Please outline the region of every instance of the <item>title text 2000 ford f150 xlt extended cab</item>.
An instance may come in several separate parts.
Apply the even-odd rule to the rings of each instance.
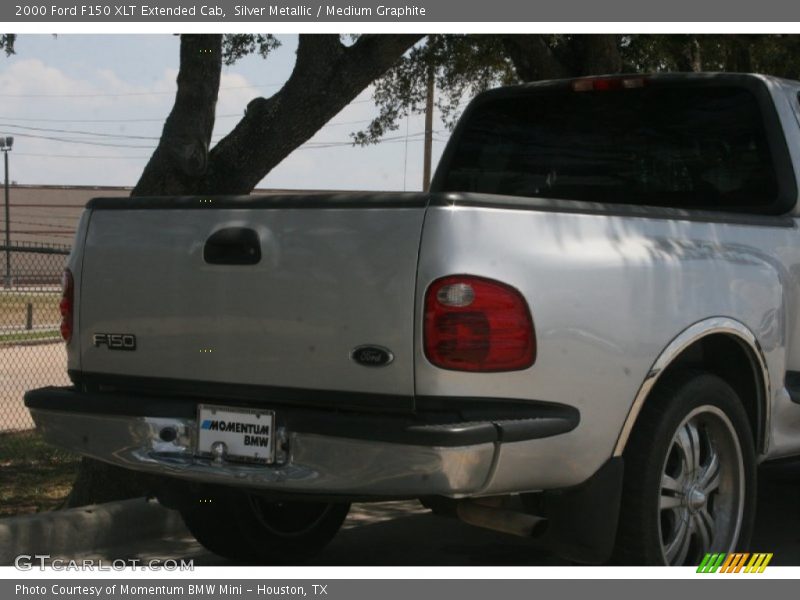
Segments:
[[[353,500],[418,498],[438,512],[450,511],[469,523],[528,536],[574,560],[656,564],[697,564],[705,552],[746,549],[753,525],[757,463],[800,453],[800,247],[798,191],[800,164],[800,84],[756,75],[701,75],[617,76],[548,82],[488,91],[471,102],[445,151],[430,193],[245,197],[172,197],[92,200],[83,215],[65,276],[62,313],[72,387],[31,390],[25,400],[43,436],[53,443],[115,465],[156,475],[154,494],[181,511],[191,531],[212,551],[236,559],[291,562],[315,552],[335,534]]]

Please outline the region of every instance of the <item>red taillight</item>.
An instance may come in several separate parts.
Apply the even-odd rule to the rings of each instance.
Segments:
[[[67,342],[71,340],[73,329],[74,291],[74,282],[72,274],[69,269],[65,269],[62,278],[62,295],[59,307],[62,319],[60,327],[61,336]]]
[[[479,372],[494,372],[526,369],[534,363],[536,355],[536,341],[530,311],[521,293],[506,284],[480,277],[461,275],[441,278],[430,284],[425,296],[424,347],[426,357],[432,364],[445,369]]]
[[[647,84],[647,79],[642,77],[612,77],[610,78],[593,78],[579,79],[572,82],[572,89],[577,92],[618,90],[642,88]]]

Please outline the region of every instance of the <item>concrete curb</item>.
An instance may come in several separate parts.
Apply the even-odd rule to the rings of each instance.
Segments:
[[[137,498],[128,500],[59,511],[44,512],[33,515],[0,519],[0,565],[13,565],[15,557],[22,554],[29,555],[42,554],[56,556],[78,555],[107,547],[120,547],[137,541],[171,535],[188,533],[178,512],[164,508],[154,500]]]

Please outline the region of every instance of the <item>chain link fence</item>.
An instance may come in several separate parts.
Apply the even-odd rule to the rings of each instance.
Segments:
[[[34,424],[23,402],[24,391],[49,385],[68,385],[65,348],[60,336],[60,319],[59,304],[61,293],[60,281],[70,247],[65,245],[19,242],[8,246],[0,244],[0,447],[5,458],[12,458],[16,448],[22,448],[22,440],[33,433]]]

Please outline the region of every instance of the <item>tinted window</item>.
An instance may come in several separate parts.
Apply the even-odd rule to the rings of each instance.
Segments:
[[[758,102],[748,90],[735,87],[654,87],[600,92],[540,92],[489,101],[473,111],[454,151],[444,183],[443,191],[463,191],[597,202],[725,210],[756,210],[775,201],[779,190]]]

